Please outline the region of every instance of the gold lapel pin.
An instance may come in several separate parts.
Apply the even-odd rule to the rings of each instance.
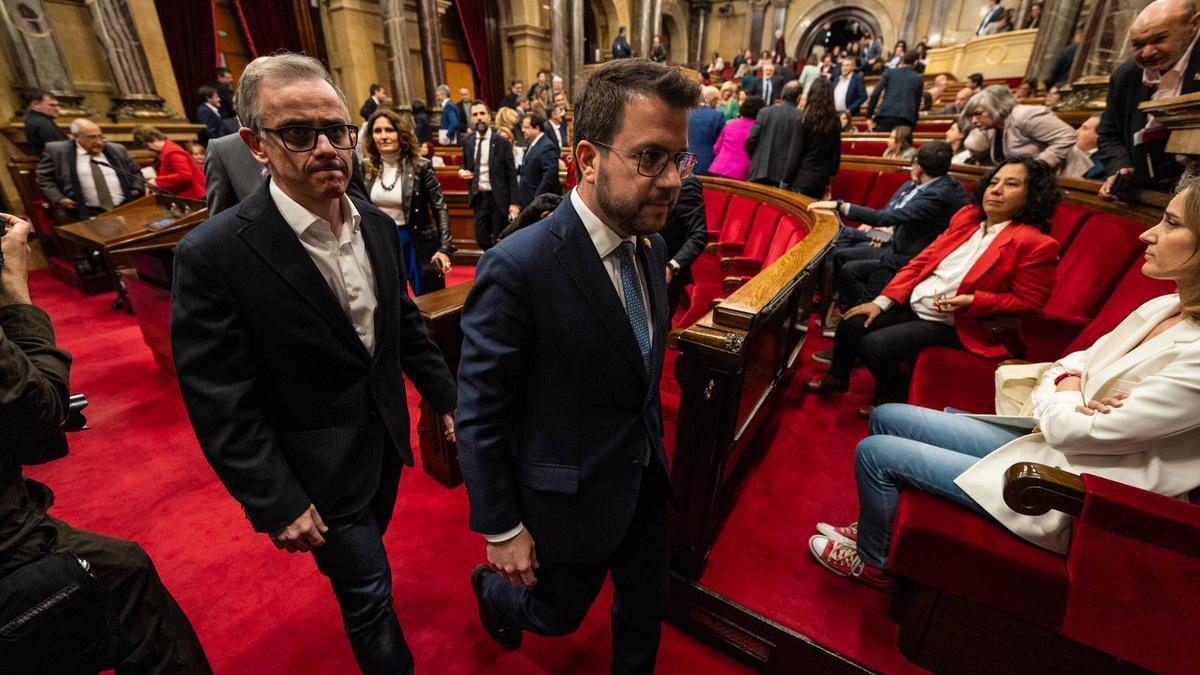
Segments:
[[[647,249],[651,248],[651,240],[647,237],[643,237],[643,244]]]

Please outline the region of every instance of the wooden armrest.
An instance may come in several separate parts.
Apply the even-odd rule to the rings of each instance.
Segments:
[[[752,275],[757,273],[762,270],[763,259],[735,256],[721,258],[719,266],[722,271],[729,272],[736,275]]]
[[[1012,510],[1025,515],[1043,515],[1052,509],[1077,517],[1082,511],[1085,490],[1083,479],[1079,476],[1057,468],[1030,462],[1020,462],[1011,466],[1006,472],[1003,493],[1005,502]]]
[[[728,276],[723,279],[722,286],[722,290],[727,293],[732,293],[748,282],[751,277],[747,276]]]

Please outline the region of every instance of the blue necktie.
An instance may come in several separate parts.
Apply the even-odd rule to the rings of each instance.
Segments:
[[[648,375],[650,371],[651,349],[648,321],[638,273],[633,256],[634,244],[624,240],[615,251],[620,264],[620,273],[626,311],[629,317],[632,328]]]

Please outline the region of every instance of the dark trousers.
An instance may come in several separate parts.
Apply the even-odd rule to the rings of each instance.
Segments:
[[[907,304],[895,306],[879,315],[870,327],[864,327],[865,317],[857,316],[840,322],[836,330],[834,352],[829,374],[843,380],[848,380],[853,366],[860,357],[871,373],[876,383],[875,399],[881,402],[899,402],[904,400],[906,386],[900,370],[900,363],[914,358],[925,348],[933,346],[962,347],[954,326],[920,319]]]
[[[325,534],[325,544],[312,550],[313,557],[320,571],[329,579],[341,610],[344,627],[359,667],[365,674],[413,672],[413,656],[403,636],[393,605],[390,567],[382,539],[394,507],[402,461],[391,447],[385,449],[383,471],[377,492],[369,506],[353,517],[330,527]]]
[[[915,126],[915,121],[897,117],[881,116],[877,115],[874,119],[875,124],[873,131],[878,132],[890,132],[895,126]]]
[[[520,628],[540,635],[555,636],[569,634],[578,628],[610,572],[615,590],[611,612],[613,652],[611,673],[636,674],[653,672],[661,633],[661,622],[666,616],[668,599],[666,486],[656,467],[651,466],[644,472],[638,504],[628,531],[609,560],[597,563],[542,562],[535,572],[537,582],[533,587],[515,586],[493,573],[485,577],[483,589],[485,601],[510,622]]]
[[[507,225],[507,212],[502,212],[491,191],[478,191],[472,203],[476,242],[481,250],[489,250],[498,240],[500,234]]]

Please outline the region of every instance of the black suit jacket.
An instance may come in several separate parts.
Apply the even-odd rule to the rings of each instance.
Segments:
[[[492,131],[489,135],[489,177],[493,197],[502,213],[506,214],[517,193],[517,175],[514,156],[511,144],[507,139]],[[477,134],[473,132],[464,141],[464,148],[461,169],[476,172],[475,162]],[[469,200],[472,206],[478,193],[477,180],[471,180],[469,186]]]
[[[911,191],[916,188],[916,183],[909,181],[899,188],[884,208],[878,210],[851,204],[846,217],[874,227],[891,227],[895,228],[889,247],[893,252],[907,256],[915,256],[923,250],[946,229],[953,215],[969,202],[969,196],[960,182],[947,175],[932,181],[901,208],[895,206]]]
[[[500,534],[522,522],[533,537],[540,561],[586,563],[607,559],[625,535],[635,510],[644,471],[657,471],[667,481],[659,387],[669,323],[664,272],[666,245],[658,234],[637,238],[636,251],[648,300],[647,314],[653,326],[651,365],[647,372],[627,313],[589,235],[568,198],[548,218],[507,237],[483,255],[462,317],[463,343],[459,372],[458,451],[470,503],[470,527],[483,534]],[[642,465],[649,451],[650,467]]]
[[[76,212],[70,215],[80,220],[99,214],[102,210],[87,206],[83,201],[80,181],[76,165],[76,143],[72,140],[51,142],[46,147],[37,167],[37,182],[51,204],[55,204],[64,197],[74,200],[77,205]],[[145,183],[139,167],[122,144],[105,143],[102,151],[105,161],[115,170],[126,202],[144,196]]]
[[[760,111],[753,126],[744,143],[744,149],[751,160],[748,179],[756,182],[768,180],[775,186],[782,180],[786,169],[788,154],[793,142],[793,136],[801,113],[795,105],[784,103]]]
[[[676,277],[684,285],[692,282],[693,276],[690,267],[703,251],[708,241],[708,234],[702,185],[698,177],[694,175],[683,180],[677,202],[669,214],[661,234],[666,244],[666,260],[674,260],[681,268]]]
[[[419,157],[415,171],[408,163],[404,165],[399,180],[405,215],[405,223],[412,237],[418,260],[425,266],[433,267],[430,261],[435,253],[440,252],[449,255],[457,251],[452,242],[449,216],[441,186],[430,160]],[[365,194],[370,195],[377,179],[369,179],[365,185]]]
[[[1098,155],[1110,176],[1126,166],[1134,169],[1133,185],[1169,191],[1184,169],[1166,149],[1166,136],[1162,135],[1135,147],[1134,135],[1146,125],[1146,114],[1138,109],[1139,104],[1150,99],[1154,89],[1142,83],[1142,68],[1131,59],[1123,63],[1111,74],[1106,107],[1098,127]],[[1195,79],[1200,70],[1200,49],[1195,49],[1184,72],[1181,95],[1200,91],[1200,80]]]
[[[538,195],[546,193],[560,194],[558,161],[561,155],[560,151],[553,138],[543,134],[531,148],[526,151],[519,173],[516,200],[517,205],[524,209]]]
[[[870,96],[866,116],[872,118],[876,116],[876,108],[880,96],[886,92],[884,99],[878,110],[878,116],[905,119],[912,127],[918,119],[921,101],[924,90],[924,80],[921,74],[911,67],[898,67],[886,70]]]
[[[368,505],[379,484],[384,452],[397,452],[407,465],[413,465],[403,372],[439,413],[455,409],[455,385],[437,348],[430,342],[418,310],[405,291],[403,261],[393,220],[366,202],[354,200],[376,284],[375,353],[367,351],[333,293],[275,205],[265,182],[250,198],[200,225],[181,240],[176,250],[171,325],[174,360],[186,408],[205,456],[258,532],[274,532],[299,516],[312,502],[327,523],[352,516]]]
[[[31,148],[32,154],[41,156],[46,144],[53,142],[68,140],[68,136],[55,124],[54,119],[40,112],[33,110],[27,110],[24,129],[27,142]]]

